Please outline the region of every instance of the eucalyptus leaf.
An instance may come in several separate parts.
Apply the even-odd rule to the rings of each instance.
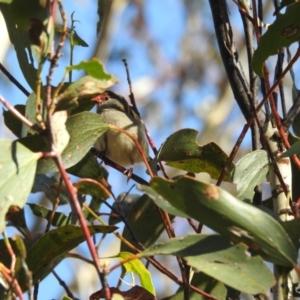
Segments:
[[[86,75],[76,81],[66,88],[66,90],[60,94],[57,98],[57,110],[61,110],[68,109],[69,106],[74,107],[74,104],[78,105],[77,99],[81,97],[92,96],[96,95],[103,92],[117,82],[117,79],[112,76],[108,79],[98,79],[93,77],[89,75]]]
[[[191,285],[203,291],[220,300],[225,300],[226,298],[227,291],[225,285],[221,282],[209,276],[202,272],[194,273],[194,274],[192,278]],[[184,299],[184,294],[183,289],[184,288],[180,287],[175,294],[172,295],[163,299],[164,300],[180,300]],[[190,291],[190,296],[189,300],[207,300],[207,297],[203,296],[193,290]]]
[[[254,53],[252,64],[254,71],[261,77],[263,76],[262,69],[263,64],[267,59],[270,56],[277,54],[280,47],[289,47],[292,43],[297,42],[300,38],[300,21],[299,17],[300,11],[300,3],[298,2],[287,6],[287,8],[284,14],[280,13],[277,16],[274,23],[269,26],[267,32],[261,37],[257,48]]]
[[[252,202],[254,194],[254,190],[255,186],[261,184],[266,177],[268,170],[269,162],[267,152],[264,150],[258,150],[249,153],[245,156],[239,161],[237,163],[232,173],[232,182],[236,184],[237,191],[236,198],[237,198],[243,201]]]
[[[3,109],[3,116],[5,125],[11,130],[13,134],[20,138],[22,135],[22,129],[23,123],[11,113],[11,111]],[[15,105],[14,108],[20,113],[24,116],[25,116],[25,106],[23,105]]]
[[[239,200],[224,190],[214,185],[205,183],[194,179],[190,177],[183,177],[175,181],[168,180],[158,177],[151,178],[150,187],[140,186],[140,189],[146,192],[151,189],[161,196],[153,199],[158,206],[164,209],[166,208],[165,201],[171,206],[192,218],[207,226],[224,236],[235,242],[242,242],[248,245],[253,252],[263,255],[266,254],[269,261],[282,266],[292,267],[297,264],[297,253],[291,240],[282,227],[276,220],[261,210],[251,205]],[[166,210],[171,213],[172,210]]]
[[[105,132],[108,128],[108,125],[104,122],[100,116],[94,113],[88,112],[85,112],[69,117],[66,123],[66,127],[68,132],[70,136],[70,141],[69,143],[62,153],[62,160],[65,168],[70,168],[76,164],[85,156],[99,136]],[[40,160],[38,164],[37,172],[41,174],[52,172],[56,172],[57,168],[53,160],[48,158],[43,158],[45,159]]]
[[[123,268],[125,269],[125,274],[129,273],[130,272],[138,275],[141,283],[141,286],[153,295],[155,295],[155,289],[152,280],[151,274],[140,260],[141,259],[136,259],[130,261],[123,264]],[[121,261],[133,255],[132,253],[126,252],[120,252],[118,256],[119,260]]]
[[[263,262],[262,258],[258,256],[251,257],[246,254],[247,247],[243,244],[231,245],[231,243],[220,236],[214,235],[201,235],[197,234],[171,239],[166,242],[155,245],[139,253],[139,257],[159,255],[173,255],[183,257],[189,265],[217,280],[222,282],[229,286],[249,294],[268,294],[269,290],[275,283],[275,279],[267,266]]]
[[[66,225],[48,232],[44,234],[28,249],[26,262],[32,273],[33,283],[44,278],[52,270],[54,261],[58,259],[62,259],[65,254],[86,240],[81,228],[73,225]],[[98,225],[96,226],[88,226],[88,227],[92,236],[98,233],[112,233],[117,228],[114,226],[106,226]],[[18,281],[22,289],[26,289],[26,281],[25,276],[21,276]]]
[[[195,141],[199,131],[192,129],[181,129],[168,137],[159,151],[157,159],[160,161],[165,161],[167,165],[193,173],[206,172],[214,179],[218,179],[219,176],[226,162],[228,157],[218,145],[212,142],[208,144],[201,146]],[[229,167],[224,179],[229,181],[230,173],[234,166],[233,162]]]
[[[47,220],[48,221],[52,213],[52,210],[51,210],[46,207],[42,205],[30,203],[27,203],[27,204],[31,209],[32,212],[35,216],[43,218]],[[70,217],[65,215],[64,213],[56,211],[52,219],[51,225],[56,227],[60,227],[66,225],[67,225],[70,223],[71,219]]]
[[[21,144],[8,139],[2,139],[0,142],[1,153],[0,164],[0,207],[1,205],[0,214],[0,232],[3,232],[5,225],[5,216],[10,206],[15,205],[21,208],[24,206],[32,186],[36,169],[37,160],[41,157],[41,153],[33,153]]]
[[[165,228],[163,223],[159,215],[158,209],[151,199],[148,195],[145,194],[136,201],[131,209],[127,218],[127,222],[134,233],[137,240],[141,243],[146,247],[152,245],[161,235]],[[127,226],[125,226],[123,231],[122,236],[131,243],[136,244],[136,242],[133,238],[131,232]],[[120,251],[132,251],[125,243],[121,243]],[[175,217],[170,216],[171,221]]]

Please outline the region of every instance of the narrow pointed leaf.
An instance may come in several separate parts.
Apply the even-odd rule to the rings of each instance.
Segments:
[[[184,257],[189,265],[214,278],[234,288],[246,293],[253,294],[261,293],[268,294],[269,289],[275,284],[275,280],[271,272],[263,262],[262,258],[258,256],[250,257],[246,254],[247,247],[243,244],[231,245],[231,243],[216,235],[190,235],[184,237],[171,239],[167,242],[158,244],[145,250],[139,254],[140,257],[158,255],[172,255]]]
[[[108,129],[108,125],[103,122],[102,118],[98,115],[94,113],[88,112],[84,112],[79,114],[69,117],[66,123],[66,127],[70,136],[70,141],[68,145],[64,150],[62,154],[62,158],[63,162],[65,168],[69,168],[77,163],[83,158],[93,145],[97,138],[102,134]],[[39,161],[38,166],[37,172],[42,174],[57,171],[57,168],[52,159],[43,159]]]
[[[190,177],[183,177],[176,181],[166,180],[162,178],[156,177],[150,181],[150,187],[166,200],[163,200],[190,217],[197,220],[207,226],[224,236],[236,242],[242,242],[248,245],[252,251],[263,254],[267,254],[269,259],[275,264],[291,267],[297,263],[297,253],[290,238],[279,223],[270,216],[259,209],[249,204],[240,201],[224,190],[214,185],[198,181]],[[158,206],[162,207],[160,198],[153,199]],[[144,190],[143,186],[139,189]]]
[[[30,203],[27,203],[30,208],[31,208],[32,212],[35,216],[43,218],[47,220],[49,219],[52,213],[52,211],[46,207],[42,205]],[[66,225],[68,225],[71,221],[71,217],[65,215],[64,213],[55,211],[51,224],[52,226],[59,227]]]
[[[166,162],[169,166],[195,173],[206,172],[214,179],[218,178],[228,157],[218,145],[213,142],[205,145],[201,146],[195,141],[198,133],[195,129],[182,129],[169,136],[161,148],[158,155],[158,160]],[[231,171],[235,164],[231,164],[229,167],[224,180],[229,180]]]
[[[0,232],[3,232],[5,225],[5,215],[11,205],[18,205],[21,209],[24,205],[30,192],[34,179],[36,168],[37,160],[41,157],[41,153],[33,153],[21,144],[7,139],[1,139],[0,144],[1,153],[0,160]]]
[[[278,157],[278,161],[279,160],[282,158],[289,157],[295,154],[300,154],[300,141],[295,142],[288,150],[287,150],[281,155]]]
[[[85,239],[81,228],[73,225],[67,225],[48,232],[44,234],[31,246],[27,252],[27,257],[26,261],[29,269],[32,273],[33,279],[33,283],[44,278],[51,270],[53,266],[53,262],[58,259],[62,259],[65,254],[86,240]],[[98,233],[112,233],[117,228],[114,226],[106,226],[98,225],[96,226],[89,226],[90,234],[94,235]],[[26,279],[22,276],[19,280],[20,286],[24,289],[26,285]]]

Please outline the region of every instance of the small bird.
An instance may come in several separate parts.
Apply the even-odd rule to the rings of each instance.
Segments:
[[[92,99],[92,100],[98,103],[97,112],[106,123],[120,127],[136,137],[147,159],[149,159],[148,143],[143,123],[139,117],[125,99],[124,97],[111,91],[107,91]],[[134,164],[142,161],[142,158],[135,143],[127,136],[125,134],[118,131],[109,129],[97,139],[94,145],[96,150],[104,153],[107,158],[124,167],[127,166],[131,166],[131,173]]]

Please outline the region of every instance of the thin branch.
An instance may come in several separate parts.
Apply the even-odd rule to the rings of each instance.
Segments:
[[[75,300],[79,300],[78,298],[74,297],[74,296],[71,291],[67,285],[60,277],[56,272],[55,270],[52,270],[52,273],[58,281],[59,283],[64,289],[68,297],[70,297],[70,298]]]
[[[12,83],[16,85],[28,98],[30,94],[31,93],[27,91],[17,80],[14,76],[10,74],[8,70],[0,63],[0,69]]]
[[[12,114],[24,124],[33,130],[34,130],[39,133],[43,131],[41,127],[38,126],[38,124],[34,124],[26,118],[17,110],[8,102],[4,99],[4,97],[0,95],[0,101]]]

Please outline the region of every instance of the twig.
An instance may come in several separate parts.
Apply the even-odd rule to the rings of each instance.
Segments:
[[[7,77],[10,81],[14,84],[28,97],[29,97],[30,93],[20,84],[14,76],[10,74],[8,70],[0,63],[0,69]]]
[[[43,131],[41,127],[38,126],[38,124],[34,124],[26,118],[8,102],[0,95],[0,101],[14,116],[27,126],[33,130],[34,130],[39,133]]]
[[[105,156],[104,156],[98,152],[95,148],[91,148],[90,150],[92,154],[101,159],[105,164],[110,166],[112,167],[121,173],[126,173],[127,169],[115,163]],[[149,185],[149,183],[137,175],[133,173],[132,173],[130,177],[133,180],[140,184],[145,185]]]
[[[23,294],[21,289],[17,280],[9,274],[10,272],[0,261],[0,271],[5,279],[7,280],[14,290],[14,291],[16,294],[20,299],[20,300],[24,300]]]
[[[152,139],[148,130],[141,116],[137,107],[134,95],[132,90],[132,86],[130,76],[128,65],[126,59],[122,59],[123,62],[126,70],[127,81],[128,83],[130,94],[129,93],[129,98],[135,112],[136,112],[140,119],[144,127],[149,144],[153,151],[154,155],[157,155],[158,151],[154,143],[153,139]],[[164,167],[160,161],[159,163],[160,167],[166,179],[168,177],[165,171]]]
[[[49,231],[52,223],[53,217],[54,219],[55,212],[58,206],[60,201],[59,197],[61,192],[62,184],[62,178],[60,177],[59,183],[57,191],[57,194],[55,200],[53,204],[53,207],[50,215],[48,219],[48,222],[46,228],[45,233]]]
[[[233,149],[227,160],[221,173],[218,179],[217,184],[218,185],[222,182],[227,170],[229,166],[232,162],[245,135],[255,118],[255,114],[252,114],[237,140],[236,144]],[[289,71],[297,60],[300,55],[300,44],[299,46],[296,53],[290,62],[284,70],[281,75],[272,86],[268,90],[265,96],[256,109],[256,112],[259,112],[268,99],[272,93],[283,79],[283,78]],[[299,165],[295,163],[297,166]]]
[[[53,271],[52,269],[52,273],[58,281],[59,283],[64,289],[68,297],[70,297],[70,298],[75,300],[79,300],[78,298],[74,297],[74,296],[71,291],[67,285],[59,276],[54,269]]]

